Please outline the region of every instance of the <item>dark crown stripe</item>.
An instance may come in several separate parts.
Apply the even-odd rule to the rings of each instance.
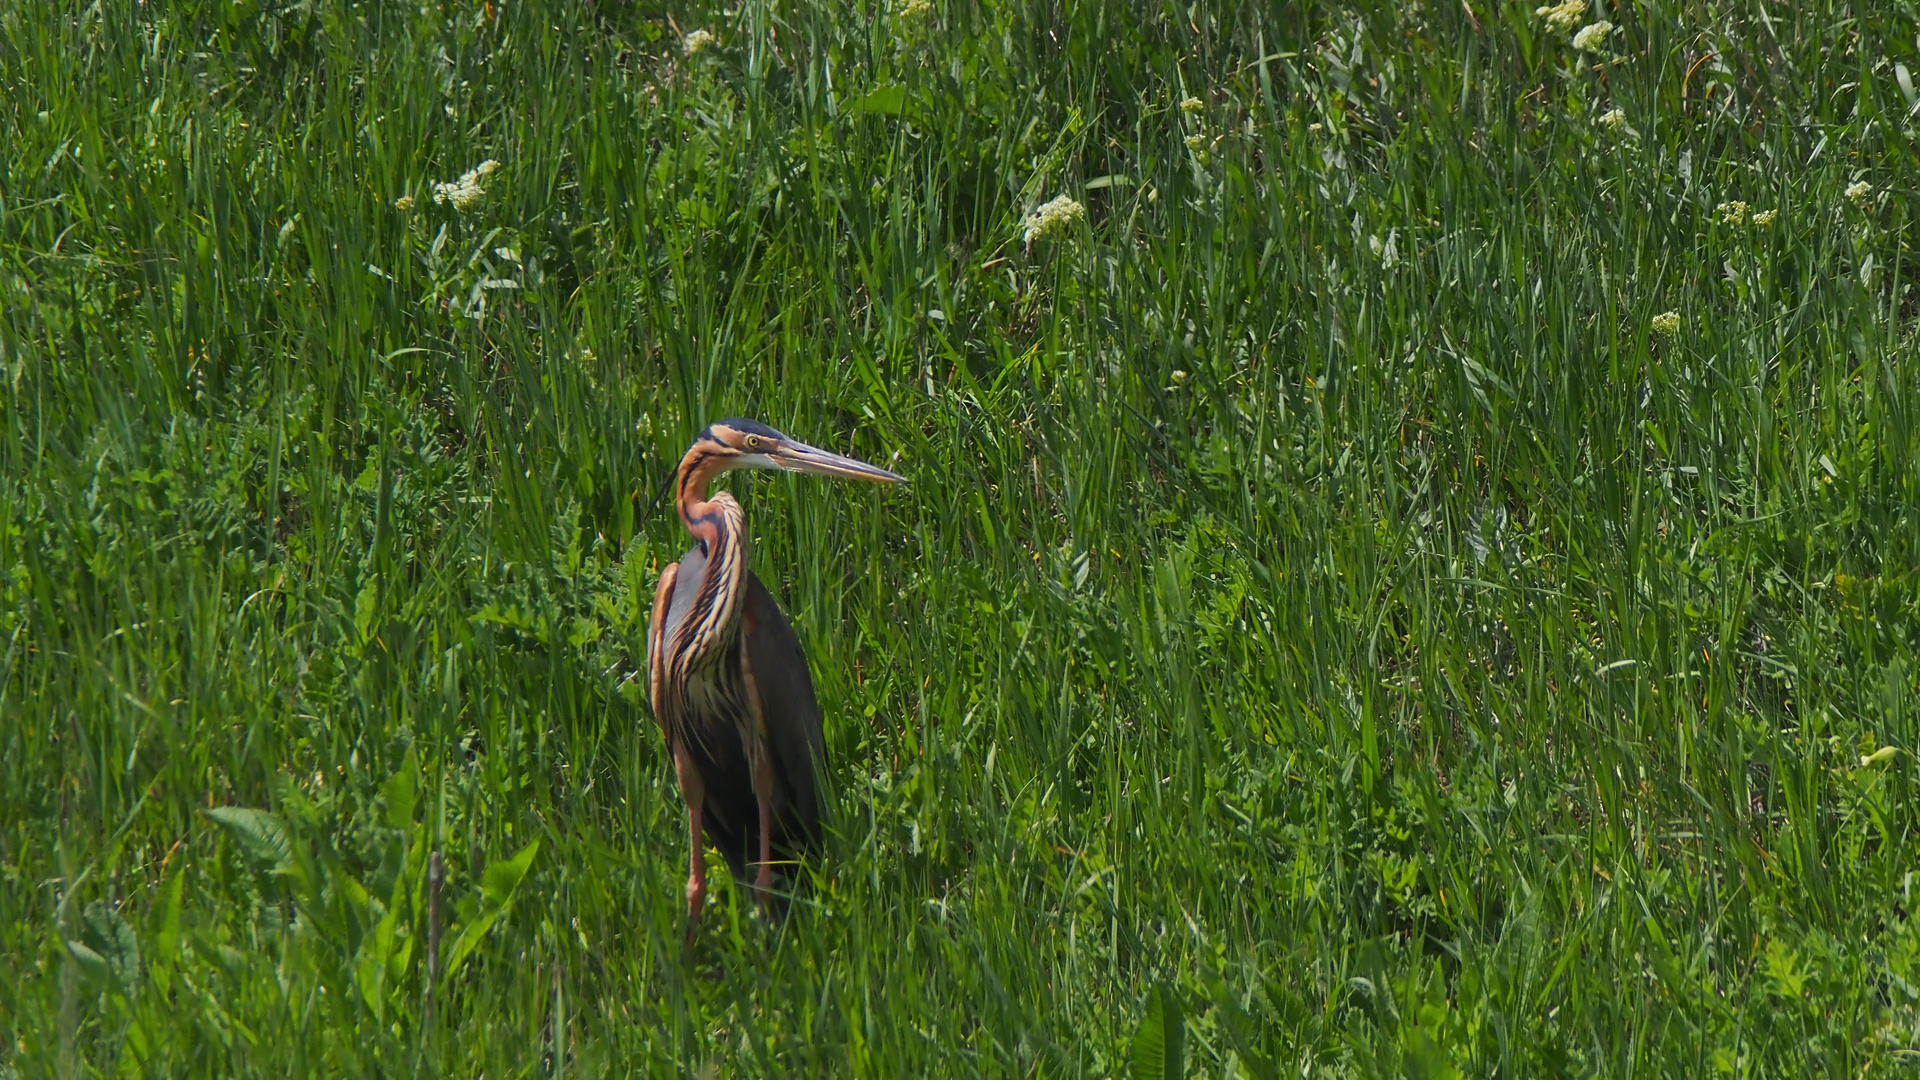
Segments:
[[[784,440],[785,436],[775,429],[761,422],[743,418],[733,417],[720,420],[710,427],[727,427],[744,434],[752,434],[767,438]]]

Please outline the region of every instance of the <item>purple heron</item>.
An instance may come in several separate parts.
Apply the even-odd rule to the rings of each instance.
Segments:
[[[904,480],[893,472],[806,445],[756,421],[726,418],[702,430],[682,458],[673,481],[682,525],[699,543],[660,575],[648,633],[648,668],[651,703],[674,763],[687,812],[690,845],[687,944],[692,944],[706,893],[703,837],[719,849],[739,882],[752,867],[756,898],[764,905],[771,901],[775,860],[789,861],[817,838],[819,803],[816,787],[824,757],[821,717],[802,647],[773,597],[749,568],[749,534],[740,504],[726,491],[709,495],[709,484],[722,473],[737,469],[773,469],[892,483]]]

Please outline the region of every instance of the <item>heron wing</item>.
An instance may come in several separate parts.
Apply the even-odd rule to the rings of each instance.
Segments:
[[[817,836],[819,811],[817,791],[825,761],[821,716],[804,653],[792,627],[758,576],[749,573],[744,615],[745,641],[779,784],[786,796],[774,842],[790,848],[805,847]]]

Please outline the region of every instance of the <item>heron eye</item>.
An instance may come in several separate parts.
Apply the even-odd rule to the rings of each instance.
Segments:
[[[748,449],[757,449],[760,445],[761,439],[756,435],[749,434],[745,441]]]

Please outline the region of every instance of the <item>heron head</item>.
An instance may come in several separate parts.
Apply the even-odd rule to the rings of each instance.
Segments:
[[[759,422],[740,418],[730,418],[710,424],[696,440],[695,446],[718,458],[722,470],[757,469],[815,473],[845,478],[889,483],[904,482],[904,477],[885,469],[805,444]]]

